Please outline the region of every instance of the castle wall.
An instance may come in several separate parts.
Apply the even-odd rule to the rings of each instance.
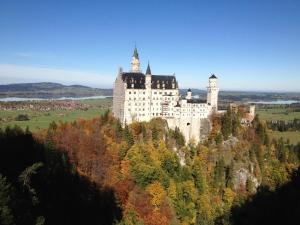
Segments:
[[[125,93],[125,89],[124,84],[121,77],[121,74],[119,74],[115,82],[113,92],[113,115],[120,120],[120,121],[123,125],[125,121],[124,113]]]

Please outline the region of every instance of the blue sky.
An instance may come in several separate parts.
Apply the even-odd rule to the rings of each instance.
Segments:
[[[29,1],[0,0],[0,83],[32,82],[49,81],[67,84],[79,84],[107,88],[112,86],[119,67],[129,70],[132,53],[135,44],[137,45],[143,70],[145,70],[149,59],[153,74],[176,74],[181,88],[205,88],[210,74],[215,73],[219,78],[220,88],[224,90],[300,91],[300,1],[282,0],[262,0],[216,1],[212,0],[194,1],[141,0],[137,1],[75,1],[69,0]]]

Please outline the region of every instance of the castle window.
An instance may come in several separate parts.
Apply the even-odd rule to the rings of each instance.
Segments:
[[[133,93],[136,94],[136,92]]]
[[[157,92],[154,92],[154,94],[157,94]]]
[[[159,92],[159,94],[162,94],[162,92]]]
[[[145,92],[142,93],[145,94]]]
[[[130,90],[129,93],[130,94],[131,94]]]

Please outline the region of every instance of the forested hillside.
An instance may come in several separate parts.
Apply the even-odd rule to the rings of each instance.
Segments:
[[[105,89],[93,88],[85,86],[79,85],[63,85],[58,83],[44,82],[40,83],[24,83],[14,84],[0,85],[0,98],[10,97],[33,98],[49,98],[72,97],[76,97],[97,96],[112,96],[112,89]]]
[[[178,224],[284,224],[293,224],[300,211],[300,197],[299,178],[296,171],[299,165],[299,157],[300,145],[285,144],[281,141],[270,140],[267,134],[267,125],[256,117],[252,127],[241,127],[238,122],[242,112],[236,114],[230,111],[222,117],[216,115],[212,117],[213,130],[205,143],[185,145],[183,135],[177,130],[170,130],[164,120],[158,119],[141,123],[137,122],[123,128],[117,120],[108,112],[99,118],[91,120],[81,120],[76,122],[59,124],[52,123],[48,129],[33,136],[30,132],[9,128],[0,132],[0,224],[116,224],[120,225],[139,224],[151,225]]]

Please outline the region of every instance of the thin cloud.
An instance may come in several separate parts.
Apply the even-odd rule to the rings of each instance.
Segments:
[[[82,71],[47,68],[36,67],[30,66],[23,66],[7,64],[0,64],[0,83],[3,84],[15,83],[34,82],[56,82],[69,85],[73,84],[86,85],[93,87],[111,87],[114,80],[114,76],[105,76],[94,73]]]

